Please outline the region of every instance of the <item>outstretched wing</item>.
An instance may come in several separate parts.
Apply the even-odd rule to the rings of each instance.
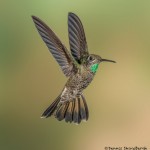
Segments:
[[[78,63],[82,63],[82,60],[81,59],[86,56],[90,54],[88,54],[88,49],[85,35],[83,26],[79,18],[75,14],[71,13],[69,13],[68,16],[68,25],[69,39],[70,47],[72,55]]]
[[[71,56],[66,48],[61,42],[57,36],[55,34],[43,21],[38,18],[34,16],[32,16],[34,22],[37,29],[43,40],[49,49],[49,50],[52,54],[60,66],[63,72],[66,76],[70,76],[73,72],[74,74],[75,69],[75,65]]]

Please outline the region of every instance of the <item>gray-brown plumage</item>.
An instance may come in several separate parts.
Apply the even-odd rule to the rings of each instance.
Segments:
[[[66,48],[55,34],[43,21],[38,18],[34,16],[32,16],[34,22],[37,29],[43,40],[54,57],[60,66],[64,74],[69,78],[63,89],[61,93],[56,99],[45,111],[42,115],[42,117],[46,118],[51,116],[52,115],[53,115],[60,121],[64,119],[67,122],[73,122],[77,124],[78,124],[83,120],[88,120],[89,114],[88,108],[86,102],[86,101],[83,95],[83,91],[90,83],[92,81],[95,74],[97,70],[99,63],[103,61],[115,62],[115,61],[104,59],[97,55],[91,54],[89,54],[85,35],[84,31],[83,26],[80,20],[75,14],[69,12],[68,17],[68,25],[69,41],[71,53],[71,55]]]

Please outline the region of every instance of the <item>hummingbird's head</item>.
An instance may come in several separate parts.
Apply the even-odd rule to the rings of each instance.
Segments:
[[[87,64],[86,64],[88,68],[89,68],[92,73],[96,73],[97,70],[100,63],[105,61],[110,62],[117,63],[115,61],[106,59],[103,59],[99,56],[94,54],[90,54],[87,58]]]

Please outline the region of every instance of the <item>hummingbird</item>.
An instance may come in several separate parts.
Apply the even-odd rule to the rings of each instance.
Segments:
[[[71,54],[56,35],[51,28],[46,25],[42,20],[35,16],[32,16],[33,21],[41,37],[47,46],[50,52],[58,63],[61,69],[64,74],[68,79],[64,87],[59,95],[44,112],[40,118],[47,118],[53,115],[58,121],[64,120],[71,123],[79,124],[83,121],[87,121],[89,117],[89,112],[86,100],[83,94],[83,90],[90,84],[94,77],[97,71],[98,67],[101,62],[110,62],[115,63],[115,61],[101,58],[100,56],[93,54],[89,54],[84,29],[81,21],[77,15],[69,11],[68,16],[68,28],[69,42]]]

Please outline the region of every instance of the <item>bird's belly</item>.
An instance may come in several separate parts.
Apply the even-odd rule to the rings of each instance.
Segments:
[[[70,78],[67,82],[64,89],[63,90],[62,94],[61,95],[62,101],[70,100],[70,101],[81,95],[83,90],[88,86],[93,79],[93,75],[90,73],[84,73],[81,75],[82,74],[77,74]]]

